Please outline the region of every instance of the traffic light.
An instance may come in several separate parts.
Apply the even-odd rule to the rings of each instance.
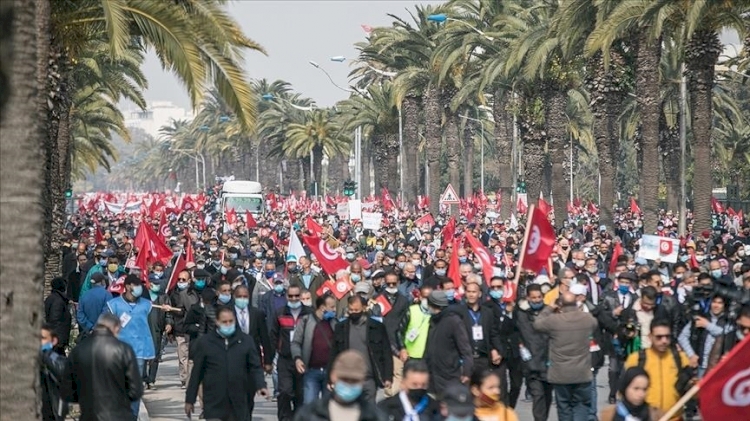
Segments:
[[[351,180],[348,180],[344,182],[343,189],[343,194],[350,197],[355,195],[356,193],[356,182],[355,182]]]
[[[72,189],[69,188],[65,190],[64,195],[66,199],[69,199],[73,197],[73,193]]]
[[[519,193],[526,193],[526,184],[524,180],[518,179],[517,181],[516,188],[516,192]]]

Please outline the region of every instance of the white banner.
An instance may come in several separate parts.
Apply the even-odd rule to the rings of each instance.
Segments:
[[[104,207],[100,207],[100,211],[105,209],[114,214],[125,213],[140,213],[141,202],[133,202],[125,205],[117,203],[102,201]]]
[[[382,214],[378,212],[361,212],[361,219],[364,229],[379,230],[381,226]]]
[[[352,220],[361,220],[362,216],[362,202],[358,199],[353,199],[348,201],[349,207],[349,218]]]
[[[638,253],[638,257],[650,260],[655,260],[660,259],[661,262],[672,263],[676,263],[678,255],[679,245],[679,240],[670,238],[652,235],[643,235],[640,241],[640,245]]]
[[[348,220],[349,216],[349,205],[346,201],[342,203],[338,203],[336,208],[337,214],[340,220]]]

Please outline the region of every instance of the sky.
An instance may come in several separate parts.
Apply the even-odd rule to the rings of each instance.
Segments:
[[[248,75],[251,79],[265,78],[271,81],[279,79],[289,82],[294,90],[312,99],[320,106],[330,106],[343,99],[347,98],[349,94],[335,87],[321,70],[309,64],[310,60],[317,62],[327,71],[338,85],[344,87],[348,85],[349,62],[331,62],[330,57],[343,56],[350,60],[358,54],[353,44],[366,40],[366,34],[360,25],[387,26],[394,20],[386,15],[390,12],[410,21],[407,9],[413,10],[415,5],[439,4],[443,1],[368,1],[364,0],[344,1],[284,1],[236,0],[228,4],[229,11],[240,24],[246,35],[265,48],[268,55],[256,52],[247,52],[245,56]],[[190,108],[189,100],[182,85],[172,74],[163,71],[155,55],[149,54],[143,69],[150,85],[145,94],[147,101],[170,101],[185,108]]]
[[[408,10],[414,10],[414,5],[438,5],[443,1],[349,0],[330,1],[246,0],[236,0],[228,4],[229,11],[240,24],[246,35],[264,47],[269,55],[256,52],[246,52],[246,68],[249,79],[265,78],[271,81],[279,79],[289,82],[294,90],[312,99],[320,106],[330,106],[343,99],[347,98],[349,94],[335,87],[323,72],[309,64],[310,60],[319,63],[339,86],[348,86],[349,60],[356,57],[357,52],[353,44],[366,40],[366,34],[360,25],[389,26],[393,20],[386,14],[391,13],[410,21]],[[184,88],[173,75],[163,70],[152,52],[147,58],[143,70],[150,84],[145,96],[148,101],[170,101],[189,110],[190,104]],[[737,34],[723,34],[722,41],[726,43],[738,43]],[[342,63],[329,61],[332,56],[344,56],[348,61]]]

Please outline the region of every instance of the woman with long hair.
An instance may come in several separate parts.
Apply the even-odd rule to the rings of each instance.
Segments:
[[[501,386],[500,379],[497,373],[489,370],[476,370],[473,374],[470,380],[470,388],[471,392],[474,397],[475,407],[475,417],[480,421],[518,421],[517,415],[513,409],[506,406],[501,402]]]

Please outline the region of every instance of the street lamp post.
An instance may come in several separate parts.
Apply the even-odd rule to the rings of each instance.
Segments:
[[[195,165],[195,174],[196,190],[200,190],[199,166],[198,156],[194,153],[196,151],[184,149],[170,148],[171,151],[181,153],[190,157],[194,159]]]

